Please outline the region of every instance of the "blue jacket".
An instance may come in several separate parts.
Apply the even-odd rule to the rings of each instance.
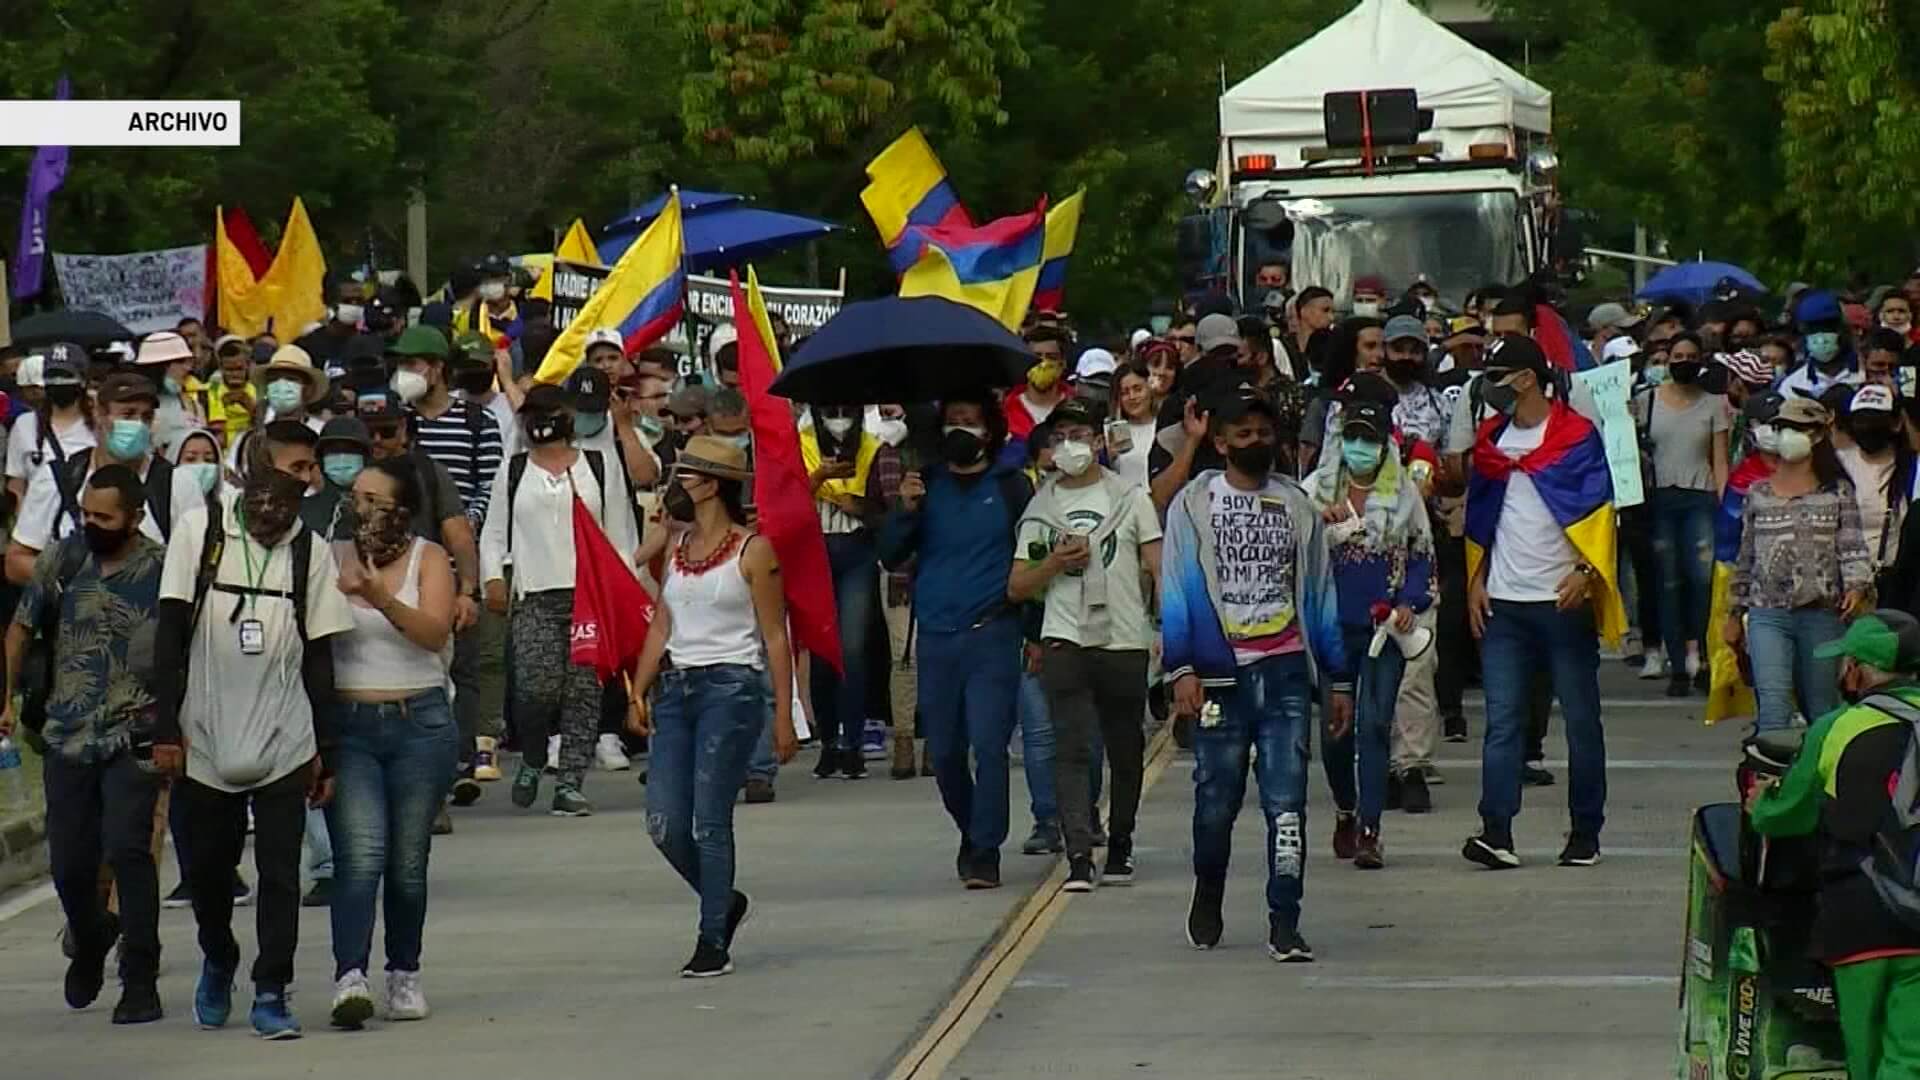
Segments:
[[[1015,526],[1032,491],[1019,471],[1000,464],[975,477],[957,478],[942,465],[934,464],[922,472],[928,490],[919,510],[912,513],[896,505],[882,523],[879,538],[880,559],[890,569],[897,569],[911,559],[917,559],[914,574],[915,620],[922,631],[937,633],[965,630],[1007,605],[1007,586],[1015,548]]]

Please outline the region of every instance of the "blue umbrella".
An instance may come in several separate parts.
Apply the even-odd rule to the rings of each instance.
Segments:
[[[771,386],[773,394],[812,404],[918,403],[1018,384],[1033,359],[1024,342],[993,318],[971,307],[938,297],[889,297],[849,304],[810,337],[787,362]]]
[[[828,234],[838,227],[827,221],[757,208],[741,195],[681,190],[685,261],[692,272],[723,270]],[[665,194],[652,200],[609,225],[598,248],[602,263],[613,265],[665,205]]]
[[[1697,305],[1714,298],[1717,288],[1727,281],[1742,292],[1763,293],[1767,290],[1758,279],[1741,267],[1723,262],[1700,261],[1683,263],[1663,269],[1649,279],[1637,297],[1648,300],[1681,300]]]

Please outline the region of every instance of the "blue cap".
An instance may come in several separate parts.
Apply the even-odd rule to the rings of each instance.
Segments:
[[[1829,290],[1814,289],[1802,292],[1796,300],[1793,313],[1794,321],[1800,325],[1840,320],[1843,315],[1839,299],[1836,294]]]

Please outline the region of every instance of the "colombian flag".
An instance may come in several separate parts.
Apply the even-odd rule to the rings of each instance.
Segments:
[[[1771,466],[1759,453],[1750,453],[1731,472],[1715,520],[1715,559],[1706,645],[1711,674],[1710,691],[1703,718],[1706,724],[1754,716],[1757,708],[1752,689],[1741,673],[1738,655],[1725,643],[1722,631],[1731,608],[1731,581],[1742,538],[1744,502],[1752,485],[1771,474]]]
[[[537,382],[557,384],[564,381],[580,363],[586,336],[595,329],[614,328],[620,332],[629,355],[664,336],[681,316],[686,283],[682,259],[683,241],[681,207],[676,188],[657,217],[622,256],[599,288],[550,348],[535,377]]]
[[[1049,211],[1046,218],[1043,260],[1032,303],[1037,310],[1058,312],[1062,310],[1064,287],[1070,257],[1075,247],[1085,193],[1083,188],[1067,198]]]
[[[909,231],[909,226],[953,228],[973,228],[973,222],[949,182],[946,171],[918,127],[911,128],[873,159],[865,169],[871,181],[861,194],[861,200],[872,217],[896,273],[904,274],[918,261],[925,242]]]
[[[1567,372],[1586,370],[1595,366],[1595,360],[1590,350],[1555,308],[1547,304],[1537,304],[1535,312],[1535,328],[1533,335],[1536,343],[1556,367]]]
[[[1593,598],[1596,626],[1603,641],[1617,645],[1627,626],[1617,583],[1617,538],[1611,479],[1603,443],[1597,427],[1557,399],[1552,404],[1542,445],[1514,461],[1495,445],[1510,419],[1499,415],[1481,425],[1472,451],[1465,524],[1469,579],[1477,574],[1493,542],[1509,477],[1515,468],[1524,471],[1574,549],[1599,575],[1604,586]]]
[[[981,227],[910,227],[923,245],[918,261],[902,277],[899,292],[900,297],[939,296],[982,310],[1015,331],[1019,328],[1031,304],[1039,278],[1045,246],[1047,213],[1044,201],[1031,213],[999,219]]]

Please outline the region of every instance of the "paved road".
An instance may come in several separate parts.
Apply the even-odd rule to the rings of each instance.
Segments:
[[[575,822],[511,811],[502,785],[458,818],[459,833],[436,844],[425,975],[436,1015],[426,1023],[335,1034],[323,1025],[330,970],[324,912],[306,912],[298,969],[307,1040],[267,1046],[239,1029],[194,1031],[187,1010],[197,961],[190,912],[163,913],[165,1023],[137,1030],[107,1025],[112,996],[81,1014],[61,1005],[57,906],[47,902],[0,921],[0,1047],[8,1080],[103,1075],[212,1080],[341,1075],[589,1080],[649,1074],[844,1079],[897,1075],[925,1057],[916,1077],[1018,1077],[1345,1078],[1670,1077],[1682,915],[1686,810],[1728,791],[1734,731],[1703,731],[1688,709],[1665,705],[1609,664],[1608,695],[1634,701],[1608,711],[1612,793],[1605,864],[1586,871],[1551,867],[1565,824],[1563,787],[1532,793],[1517,833],[1528,867],[1503,875],[1476,871],[1456,855],[1472,823],[1478,768],[1470,746],[1445,746],[1437,814],[1389,819],[1386,872],[1365,875],[1331,859],[1324,785],[1316,778],[1305,929],[1321,962],[1282,968],[1264,958],[1257,814],[1243,815],[1223,948],[1196,954],[1182,942],[1191,768],[1184,756],[1170,761],[1143,807],[1139,885],[1047,902],[1052,860],[1006,856],[1007,888],[969,895],[952,880],[950,834],[929,780],[822,783],[795,769],[774,806],[740,808],[743,884],[762,900],[759,915],[741,934],[734,977],[695,983],[673,977],[692,944],[693,901],[646,841],[632,774],[594,774],[588,784],[601,814]],[[967,978],[984,956],[994,963],[983,994]],[[927,1046],[920,1036],[934,1017],[951,1036]],[[1005,926],[1037,925],[1009,939]],[[959,989],[976,1007],[953,1007]]]

